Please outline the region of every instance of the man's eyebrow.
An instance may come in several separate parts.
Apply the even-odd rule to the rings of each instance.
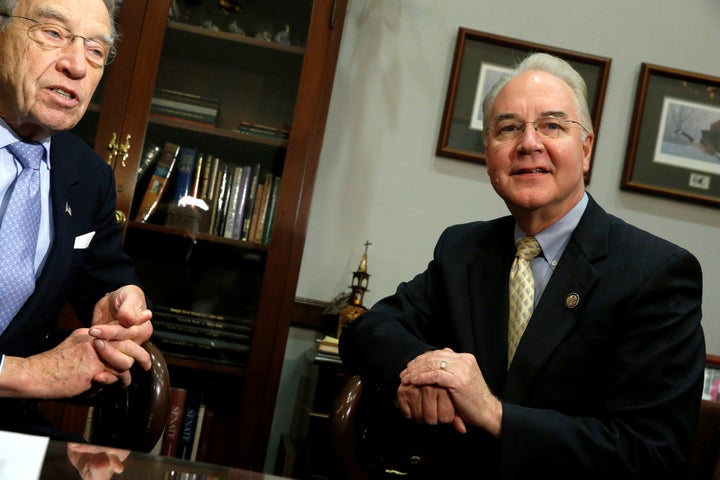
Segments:
[[[69,29],[68,25],[69,21],[67,17],[55,9],[48,7],[41,7],[35,13],[36,17],[44,21],[52,21],[61,25]],[[113,44],[111,36],[106,34],[97,34],[99,35],[89,36],[87,38],[105,43],[109,45]]]
[[[496,115],[491,119],[495,122],[505,120],[519,120],[519,116],[517,114],[513,113],[501,113]]]
[[[542,118],[550,117],[559,118],[567,118],[568,114],[567,113],[563,111],[558,110],[556,111],[546,111],[542,112],[541,117]]]

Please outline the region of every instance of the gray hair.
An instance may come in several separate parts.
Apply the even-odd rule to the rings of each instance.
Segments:
[[[502,77],[490,90],[483,100],[483,118],[489,121],[491,108],[501,89],[509,82],[524,72],[533,71],[541,71],[552,75],[558,78],[568,85],[574,95],[576,103],[576,108],[580,123],[592,133],[593,127],[588,104],[586,83],[580,74],[566,61],[558,57],[544,53],[533,53],[528,56],[510,72]]]
[[[111,37],[114,44],[117,39],[117,34],[115,26],[114,17],[117,4],[117,0],[102,0],[109,14],[111,22]],[[20,0],[0,0],[0,12],[10,15],[14,14],[19,4]],[[0,17],[0,31],[4,31],[11,19],[6,17]]]

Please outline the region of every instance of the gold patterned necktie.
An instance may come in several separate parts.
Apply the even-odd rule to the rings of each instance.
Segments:
[[[541,253],[541,249],[535,237],[523,237],[517,244],[516,256],[510,272],[509,287],[509,318],[508,341],[508,368],[511,363],[518,345],[534,308],[534,281],[529,261]]]

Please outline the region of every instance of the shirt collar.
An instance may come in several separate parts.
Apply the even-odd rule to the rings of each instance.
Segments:
[[[1,117],[0,120],[0,150],[15,142],[23,140],[17,136],[17,135]],[[44,161],[45,161],[49,170],[50,167],[50,151],[51,137],[46,137],[40,142],[45,149]]]
[[[584,193],[580,201],[567,213],[558,221],[535,236],[542,250],[542,255],[553,269],[555,267],[567,244],[572,233],[577,226],[588,204],[588,198],[587,193]],[[516,223],[514,234],[515,243],[526,235]]]

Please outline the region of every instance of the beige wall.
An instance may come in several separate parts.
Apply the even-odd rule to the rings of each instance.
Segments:
[[[483,166],[436,156],[435,151],[458,26],[612,58],[611,69],[589,191],[610,212],[689,249],[701,260],[705,275],[704,322],[708,352],[720,355],[720,258],[712,250],[720,241],[720,210],[642,194],[620,191],[619,187],[640,64],[646,62],[720,77],[720,0],[690,0],[658,3],[654,0],[555,1],[551,3],[526,0],[350,0],[323,150],[312,206],[308,236],[297,295],[326,301],[347,288],[367,238],[373,243],[369,252],[370,291],[365,298],[368,305],[393,292],[398,282],[411,278],[425,267],[440,231],[449,224],[504,215],[507,211],[492,190]]]

